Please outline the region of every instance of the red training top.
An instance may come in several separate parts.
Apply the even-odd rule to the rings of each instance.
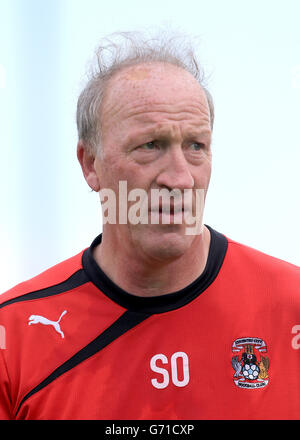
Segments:
[[[132,295],[114,284],[102,271],[93,258],[92,251],[101,241],[101,235],[83,252],[47,270],[38,276],[17,286],[0,296],[0,419],[102,419],[106,420],[239,419],[300,419],[300,268],[230,240],[210,227],[211,241],[207,263],[204,271],[199,278],[182,290],[158,297],[143,298]]]

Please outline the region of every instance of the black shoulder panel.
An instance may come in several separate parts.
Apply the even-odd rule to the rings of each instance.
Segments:
[[[50,286],[46,288],[24,294],[3,302],[0,306],[0,309],[8,305],[19,302],[37,299],[59,294],[73,289],[90,281],[89,280],[84,270],[82,268],[76,272],[70,277],[66,280],[58,284]]]

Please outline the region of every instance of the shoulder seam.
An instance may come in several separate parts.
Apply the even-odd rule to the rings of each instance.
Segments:
[[[66,292],[86,283],[89,282],[86,272],[81,268],[75,272],[69,277],[65,280],[57,284],[51,285],[42,289],[34,290],[22,295],[20,295],[0,303],[0,309],[6,306],[11,304],[35,299],[39,299],[55,295]]]
[[[267,258],[274,260],[272,261],[277,261],[279,265],[279,263],[283,263],[293,268],[300,268],[296,264],[278,257],[273,255],[271,255],[262,250],[258,249],[255,248],[245,244],[232,240],[228,239],[228,243],[235,245],[242,248],[248,249]]]

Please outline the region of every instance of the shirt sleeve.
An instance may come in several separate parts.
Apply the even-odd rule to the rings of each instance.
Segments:
[[[0,357],[0,420],[13,420],[12,413],[10,394],[10,382],[8,374],[7,367],[4,356],[5,348],[5,338],[3,337],[4,331],[2,326],[0,330],[2,332],[1,336]]]

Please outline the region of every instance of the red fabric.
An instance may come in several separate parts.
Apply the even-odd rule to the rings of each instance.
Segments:
[[[300,419],[300,353],[293,345],[293,327],[300,324],[300,268],[229,240],[228,249],[221,269],[214,282],[193,301],[179,309],[151,316],[90,358],[79,364],[27,399],[16,416],[17,409],[24,396],[40,383],[56,368],[89,343],[124,313],[125,309],[112,301],[90,282],[69,291],[49,297],[10,304],[0,309],[0,323],[6,330],[6,348],[0,351],[0,419],[192,419]],[[240,357],[246,350],[245,345],[237,352],[232,351],[232,343],[239,338],[257,338],[266,342],[266,351],[260,352],[251,344],[259,364],[261,357],[268,357],[267,385],[261,388],[239,388],[234,381],[233,355]],[[0,296],[1,303],[13,297],[62,282],[82,267],[81,253]],[[37,324],[28,325],[29,316],[38,314],[56,322],[64,310],[68,311],[61,319],[60,323],[64,338],[50,325]]]

